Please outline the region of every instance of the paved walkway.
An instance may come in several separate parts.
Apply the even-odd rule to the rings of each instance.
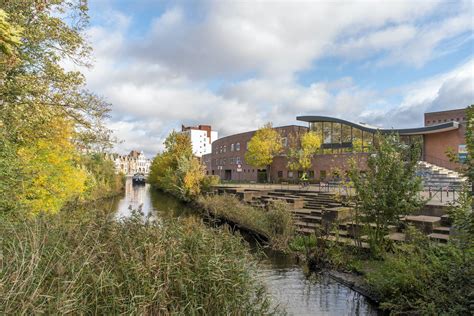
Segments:
[[[228,183],[226,184],[220,184],[221,186],[236,187],[249,189],[266,190],[275,190],[279,189],[304,191],[309,192],[329,192],[343,195],[354,194],[354,189],[335,185],[333,184],[329,185],[325,184],[311,184],[304,187],[297,184],[274,184],[252,183]],[[434,205],[446,205],[456,200],[459,196],[459,192],[447,191],[421,191],[420,195],[425,199],[429,201],[425,204]]]

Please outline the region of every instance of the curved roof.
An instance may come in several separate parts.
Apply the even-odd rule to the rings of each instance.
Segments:
[[[434,125],[423,127],[416,128],[396,129],[392,129],[378,128],[362,124],[360,124],[340,119],[332,117],[320,116],[298,116],[297,120],[301,121],[310,122],[329,122],[340,123],[354,127],[364,131],[373,133],[377,132],[386,133],[397,133],[400,135],[418,135],[436,133],[454,130],[459,128],[459,122],[450,122]]]

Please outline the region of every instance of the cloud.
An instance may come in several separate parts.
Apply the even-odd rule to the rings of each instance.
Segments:
[[[336,56],[344,61],[363,60],[383,67],[388,64],[407,64],[420,66],[442,53],[444,41],[464,36],[469,26],[462,10],[448,10],[444,16],[438,11],[447,9],[437,1],[404,1],[384,2],[363,0],[352,2],[306,2],[290,3],[204,1],[198,14],[179,3],[166,8],[153,19],[145,33],[131,35],[138,18],[116,10],[104,11],[100,23],[96,23],[86,32],[94,48],[95,67],[85,71],[89,87],[113,104],[112,115],[109,125],[123,142],[115,149],[121,153],[141,148],[150,156],[162,149],[163,140],[168,133],[184,124],[211,124],[222,136],[254,129],[269,121],[277,125],[299,124],[294,117],[305,114],[326,115],[387,126],[420,125],[423,111],[461,105],[472,99],[472,60],[450,72],[397,88],[395,92],[362,85],[347,75],[331,80],[313,80],[306,84],[299,83],[298,73],[302,71],[315,71],[314,64],[327,56]],[[397,95],[402,101],[393,103],[393,94]]]
[[[387,110],[379,110],[365,111],[360,117],[367,122],[372,123],[381,123],[385,126],[390,127],[416,127],[422,124],[421,120],[423,113],[428,112],[461,108],[474,104],[474,59],[471,59],[449,72],[419,81],[402,88],[401,93],[405,96],[399,106],[393,106]]]
[[[365,51],[399,47],[415,36],[418,31],[415,25],[400,24],[416,21],[429,15],[438,5],[438,1],[402,1],[390,2],[368,1],[338,2],[278,2],[208,1],[205,13],[202,18],[194,19],[193,14],[178,6],[169,9],[155,20],[149,33],[137,51],[138,56],[152,63],[165,64],[179,72],[195,78],[208,78],[214,76],[229,76],[253,74],[269,77],[279,76],[287,77],[298,71],[306,69],[318,58],[337,53],[332,43],[351,34],[365,34],[357,40],[349,40],[338,54],[349,55],[353,47],[357,48],[358,54],[363,55]],[[459,28],[466,27],[462,22]],[[446,31],[445,36],[452,34]]]

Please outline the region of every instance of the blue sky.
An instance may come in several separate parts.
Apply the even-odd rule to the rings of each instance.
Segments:
[[[91,25],[86,34],[94,50],[95,67],[86,71],[89,87],[112,103],[112,116],[109,125],[123,142],[115,149],[120,152],[141,148],[151,155],[161,149],[163,138],[173,129],[178,129],[182,124],[211,124],[222,136],[257,128],[270,120],[276,125],[301,124],[295,120],[296,115],[310,114],[329,115],[379,126],[405,127],[422,125],[424,112],[464,107],[474,102],[474,70],[473,1],[297,1],[157,1],[145,0],[127,1],[97,0],[90,2]]]

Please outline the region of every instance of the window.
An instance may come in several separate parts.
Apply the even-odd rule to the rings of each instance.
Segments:
[[[237,164],[241,164],[241,160],[240,157],[236,157],[236,162]]]
[[[323,122],[323,143],[325,144],[330,143],[332,142],[331,137],[331,127],[332,123],[330,122]]]
[[[232,143],[230,149],[232,153],[234,150],[234,144]]]
[[[236,143],[236,145],[235,148],[236,146],[236,151],[240,151],[240,143]]]
[[[288,178],[293,178],[293,171],[288,171]]]
[[[225,144],[223,147],[223,152],[226,153],[227,146]]]
[[[325,170],[321,170],[320,173],[320,179],[321,181],[325,179],[326,177],[326,171]]]
[[[287,137],[282,137],[281,139],[281,143],[283,147],[287,147],[288,143],[288,141]]]
[[[283,176],[283,171],[278,171],[278,178],[282,178]]]
[[[246,144],[246,148],[248,151],[249,147],[249,142],[247,142]]]
[[[310,179],[314,179],[314,170],[310,170],[308,173],[308,176]]]

